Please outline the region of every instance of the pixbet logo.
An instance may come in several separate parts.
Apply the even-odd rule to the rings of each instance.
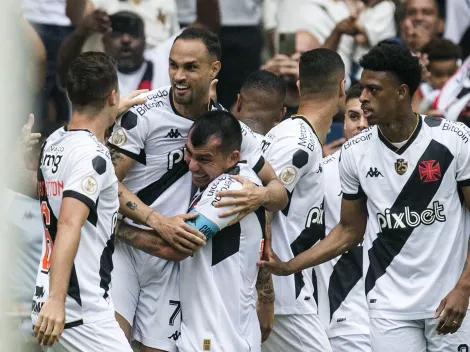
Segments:
[[[447,217],[443,214],[444,208],[438,201],[434,201],[432,207],[426,209],[420,213],[410,211],[409,207],[404,207],[404,212],[398,213],[391,213],[390,209],[385,209],[385,214],[379,213],[377,215],[378,222],[381,229],[404,229],[410,227],[414,228],[421,224],[426,225],[431,225],[436,221],[445,222]]]

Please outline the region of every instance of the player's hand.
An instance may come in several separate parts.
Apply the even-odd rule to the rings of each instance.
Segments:
[[[166,240],[169,244],[182,253],[190,255],[206,244],[206,239],[203,234],[186,223],[186,221],[197,217],[199,213],[193,213],[189,214],[183,214],[171,217],[161,216],[150,217],[146,224],[151,227]]]
[[[262,342],[264,342],[268,339],[269,335],[272,330],[274,322],[274,300],[271,302],[263,302],[257,301],[256,308],[260,326],[262,338]]]
[[[120,97],[120,99],[118,111],[118,115],[120,115],[126,111],[133,106],[143,104],[147,101],[147,97],[145,96],[139,96],[143,93],[145,93],[149,91],[148,89],[143,89],[139,90],[136,90],[130,93],[124,95]]]
[[[357,18],[353,16],[349,16],[351,17],[346,18],[338,23],[335,28],[336,31],[342,34],[345,34],[353,36],[360,33],[356,25],[356,22]]]
[[[342,145],[346,142],[346,139],[345,138],[341,138],[339,139],[324,145],[323,148],[323,157],[329,156],[330,155],[334,153],[338,150],[341,149]]]
[[[95,33],[106,33],[111,31],[111,23],[110,19],[108,15],[104,10],[100,9],[96,9],[91,13],[84,17],[84,18],[77,30],[79,33],[87,37]]]
[[[258,267],[263,268],[275,275],[280,276],[287,276],[293,273],[292,269],[290,267],[289,262],[285,262],[281,261],[271,248],[267,248],[267,250],[265,246],[265,254],[263,259],[257,262]]]
[[[266,191],[264,187],[258,187],[248,179],[238,175],[230,176],[243,184],[243,188],[239,190],[218,191],[215,196],[223,198],[218,202],[216,202],[215,207],[218,208],[223,207],[232,206],[234,207],[230,210],[219,213],[219,217],[228,217],[237,214],[239,215],[229,223],[229,226],[234,224],[240,221],[247,215],[255,211],[264,203],[265,191]],[[232,197],[232,199],[223,199],[225,197]]]
[[[435,318],[440,318],[439,322],[436,328],[438,335],[454,334],[460,327],[465,317],[469,304],[469,293],[464,289],[456,286],[441,302],[437,310],[436,311]]]
[[[52,346],[60,337],[64,329],[65,323],[65,302],[62,300],[49,297],[43,306],[39,314],[38,320],[34,328],[34,335],[37,339],[38,343],[47,346]]]
[[[22,131],[22,142],[21,142],[24,164],[28,170],[36,170],[38,165],[38,161],[34,156],[33,150],[33,146],[36,145],[41,137],[41,133],[31,133],[32,127],[34,124],[34,114],[29,114],[28,123],[23,126]]]
[[[209,94],[209,99],[211,99],[213,101],[217,101],[217,92],[216,88],[218,81],[218,79],[213,79],[210,85]]]

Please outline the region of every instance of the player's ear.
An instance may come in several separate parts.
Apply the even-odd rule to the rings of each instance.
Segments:
[[[235,166],[238,162],[240,159],[240,152],[237,150],[236,150],[232,152],[229,157],[229,162],[231,166]]]
[[[274,122],[276,122],[277,123],[281,121],[282,121],[282,120],[286,113],[287,109],[284,105],[281,109],[281,113],[278,120]]]
[[[238,92],[237,96],[236,109],[236,111],[239,113],[241,110],[242,103],[241,96]]]
[[[340,98],[342,98],[346,96],[346,81],[344,78],[341,82],[340,87]]]
[[[407,85],[405,84],[403,84],[398,87],[397,95],[398,93],[398,101],[402,101],[408,97],[409,89]]]
[[[221,63],[220,61],[216,61],[212,63],[211,71],[211,79],[215,79],[219,72],[221,68]]]
[[[108,102],[110,106],[115,106],[119,104],[119,94],[116,89],[113,89],[110,94],[108,98]]]
[[[300,80],[297,80],[296,83],[297,88],[300,94]]]

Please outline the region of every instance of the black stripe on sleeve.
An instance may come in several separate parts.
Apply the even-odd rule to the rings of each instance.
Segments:
[[[235,224],[225,228],[220,231],[217,235],[212,238],[212,266],[214,266],[233,255],[239,252],[240,248],[241,230],[241,226],[239,222]]]
[[[257,174],[259,173],[264,166],[265,164],[265,160],[263,156],[260,156],[259,160],[258,161],[254,167],[253,166],[253,171]]]
[[[80,320],[73,321],[65,324],[64,329],[67,329],[75,327],[82,325],[84,324],[83,319],[78,319]]]
[[[134,160],[144,165],[146,165],[146,154],[144,149],[141,149],[140,154],[136,154],[118,147],[114,145],[108,141],[108,144],[110,148],[114,149],[118,152],[125,155]]]
[[[93,200],[86,196],[78,192],[71,190],[66,190],[63,194],[63,198],[68,197],[74,198],[82,202],[89,207],[90,211],[89,215],[87,219],[92,225],[96,227],[97,221],[97,211],[98,199],[96,205]]]
[[[458,181],[457,183],[459,187],[465,187],[470,186],[470,179],[468,179],[466,180]]]
[[[356,194],[352,194],[344,193],[343,191],[342,197],[343,199],[348,200],[356,200],[361,199],[366,197],[366,196],[361,186],[359,186],[358,193]]]
[[[414,170],[390,209],[390,214],[401,214],[405,212],[405,207],[407,207],[409,212],[415,212],[420,215],[429,205],[431,201],[439,189],[446,172],[453,161],[454,157],[447,147],[437,141],[432,140],[418,161]],[[400,226],[391,228],[383,227],[368,252],[370,263],[365,280],[366,294],[370,292],[374,287],[378,279],[385,274],[386,270],[393,260],[400,252],[413,232],[414,227],[408,225],[404,227]],[[422,161],[433,161],[433,164],[439,163],[440,170],[439,174],[439,178],[430,182],[426,182],[426,178],[421,179],[419,170]]]

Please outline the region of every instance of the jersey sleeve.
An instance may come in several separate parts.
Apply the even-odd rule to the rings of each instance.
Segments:
[[[248,164],[253,170],[257,175],[263,167],[265,162],[264,158],[261,151],[260,143],[257,139],[253,131],[244,123],[240,122],[240,127],[241,125],[243,139],[242,140],[241,151],[240,151],[242,159],[247,160]]]
[[[342,149],[339,158],[339,170],[341,186],[343,194],[343,198],[347,200],[356,200],[361,198],[365,195],[362,190],[356,168],[350,152]]]
[[[468,138],[457,137],[458,145],[458,153],[456,159],[456,179],[460,187],[465,187],[470,186],[470,149],[467,143]],[[455,123],[462,132],[461,136],[470,136],[470,130],[467,126],[462,123]],[[458,135],[460,136],[460,132]]]
[[[110,180],[110,172],[111,167],[107,161],[106,156],[98,152],[94,152],[89,149],[86,151],[82,151],[79,155],[77,151],[75,156],[71,161],[64,179],[64,190],[63,197],[71,197],[79,200],[86,204],[91,210],[96,209],[97,200],[102,189],[106,188],[109,184]],[[112,173],[114,176],[114,169]]]
[[[306,147],[298,144],[288,137],[283,137],[276,140],[275,143],[264,141],[267,146],[269,144],[265,152],[266,160],[271,164],[276,174],[287,190],[292,193],[297,183],[301,178],[316,163],[320,163],[320,160],[317,161],[313,160],[315,152],[314,153]]]
[[[109,144],[127,156],[145,165],[145,143],[148,133],[147,119],[146,115],[140,116],[134,109],[130,109],[120,117],[117,120],[114,126],[112,135],[109,140]]]
[[[209,185],[202,195],[201,199],[197,204],[189,213],[197,212],[198,214],[197,218],[187,221],[189,225],[195,228],[205,235],[207,240],[214,236],[218,232],[227,227],[230,222],[236,218],[238,214],[222,218],[218,216],[220,213],[234,208],[234,206],[230,206],[215,208],[215,203],[221,199],[216,197],[216,193],[223,190],[238,190],[242,189],[242,184],[227,175],[226,175],[218,179],[218,185],[213,184]],[[223,199],[231,199],[231,197],[227,197]]]

